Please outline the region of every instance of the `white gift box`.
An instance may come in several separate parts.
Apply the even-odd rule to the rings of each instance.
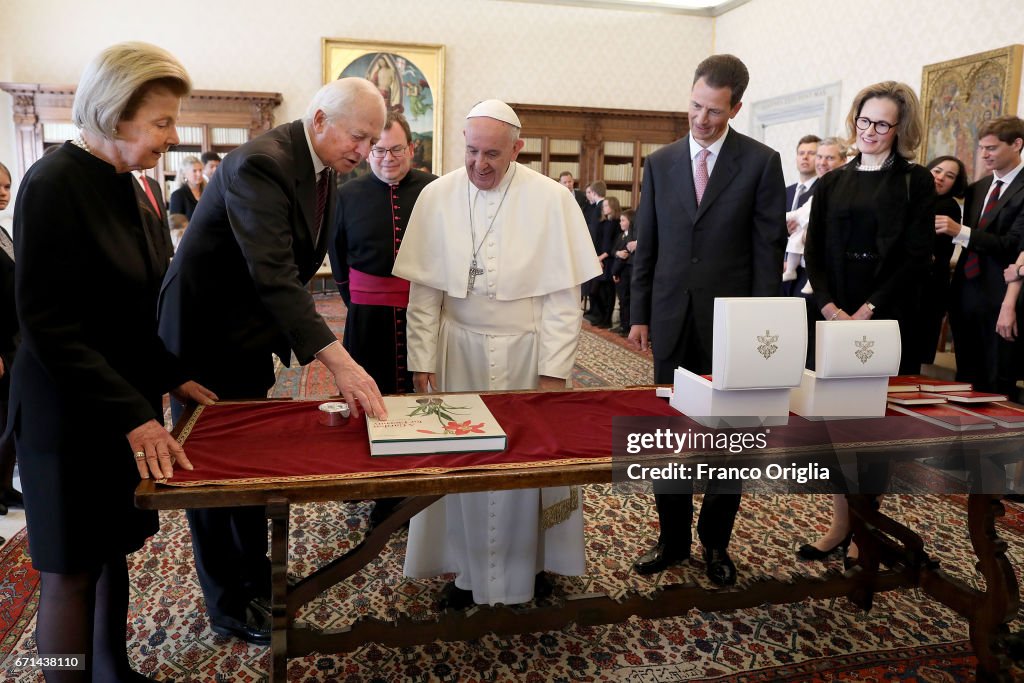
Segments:
[[[713,372],[710,380],[682,368],[675,369],[671,406],[707,427],[746,427],[787,424],[789,411],[789,388],[799,385],[806,355],[806,309],[802,299],[793,297],[755,297],[751,298],[719,298],[715,299],[712,364]]]
[[[873,321],[817,321],[816,326],[816,371],[804,371],[800,386],[791,393],[790,409],[796,414],[810,418],[875,417],[885,415],[889,376],[898,374],[901,352],[901,340],[898,322],[890,320]]]

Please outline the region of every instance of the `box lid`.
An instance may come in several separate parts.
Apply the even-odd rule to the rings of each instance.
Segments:
[[[804,300],[798,297],[748,297],[744,298],[716,298],[714,312],[714,334],[712,384],[718,390],[783,388],[799,386],[805,364],[807,344],[806,310]]]
[[[898,374],[901,354],[901,337],[898,323],[893,320],[844,320],[840,321],[817,321],[816,326],[815,370],[818,377],[828,378],[889,376]]]

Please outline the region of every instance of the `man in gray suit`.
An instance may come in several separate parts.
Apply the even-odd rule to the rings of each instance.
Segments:
[[[653,153],[647,160],[637,218],[638,238],[633,267],[630,340],[646,350],[654,340],[655,382],[671,383],[677,365],[699,374],[711,373],[714,298],[722,297],[774,296],[778,292],[786,236],[785,215],[785,186],[778,152],[729,128],[729,121],[737,115],[750,76],[744,64],[733,55],[713,55],[697,65],[689,103],[690,135]],[[661,530],[658,544],[633,565],[639,574],[655,573],[690,558],[692,493],[674,494],[672,487],[654,486]],[[704,549],[708,578],[717,585],[732,585],[737,572],[726,550],[739,504],[739,495],[707,492],[697,530]]]

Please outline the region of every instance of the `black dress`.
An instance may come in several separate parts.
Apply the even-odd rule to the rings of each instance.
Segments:
[[[16,295],[22,338],[11,380],[11,416],[21,472],[32,563],[37,570],[59,573],[91,572],[113,557],[137,550],[158,528],[157,513],[136,509],[132,496],[140,479],[126,433],[152,419],[162,422],[161,395],[184,381],[177,362],[157,336],[156,303],[166,266],[143,223],[134,178],[68,142],[32,166],[22,181],[15,210],[16,258]]]
[[[169,214],[184,214],[190,222],[194,212],[198,204],[199,200],[195,198],[190,187],[187,184],[180,187],[171,194]]]
[[[436,178],[433,174],[411,169],[398,185],[389,185],[371,173],[345,183],[339,188],[333,235],[328,245],[333,273],[342,298],[348,309],[345,326],[343,344],[353,358],[374,378],[382,394],[412,393],[412,374],[406,366],[406,308],[352,302],[349,288],[350,268],[376,277],[389,277],[414,205],[422,189]]]
[[[818,313],[830,301],[851,316],[868,301],[876,307],[872,319],[891,319],[899,321],[901,336],[900,374],[912,374],[919,371],[920,359],[918,338],[914,331],[922,279],[930,262],[934,235],[935,195],[933,178],[927,169],[895,156],[887,167],[877,171],[859,171],[859,158],[819,179],[812,206],[805,250],[807,269]]]

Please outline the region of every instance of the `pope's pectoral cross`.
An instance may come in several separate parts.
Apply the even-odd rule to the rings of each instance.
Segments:
[[[468,284],[468,291],[472,291],[474,287],[477,275],[483,275],[485,270],[477,266],[477,262],[474,258],[469,269]]]

